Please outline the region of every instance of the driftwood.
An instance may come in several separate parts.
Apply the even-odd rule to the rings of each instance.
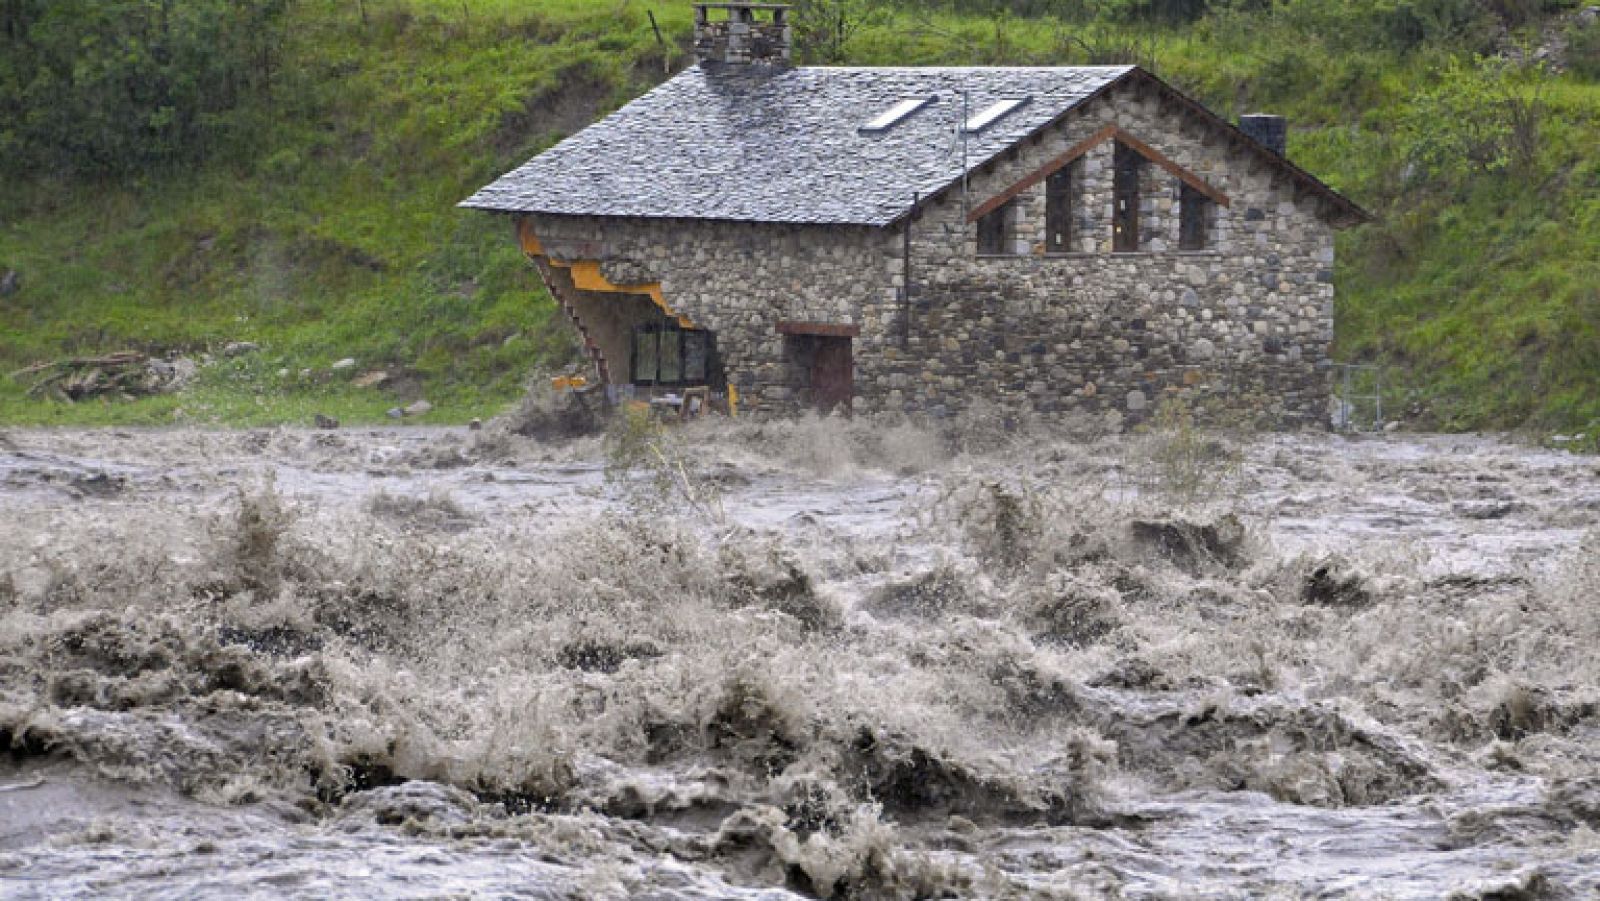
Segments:
[[[13,380],[31,379],[28,396],[47,396],[67,402],[113,393],[146,394],[156,390],[162,380],[151,371],[149,357],[139,352],[125,351],[98,357],[70,358],[36,364],[9,374]]]
[[[46,781],[43,777],[38,777],[29,782],[4,785],[0,785],[0,793],[4,793],[27,790],[38,788],[44,785]]]

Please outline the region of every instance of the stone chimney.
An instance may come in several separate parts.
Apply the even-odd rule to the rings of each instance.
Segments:
[[[1239,123],[1240,130],[1281,157],[1286,157],[1287,119],[1281,116],[1266,114],[1246,114],[1240,116]]]
[[[789,66],[791,57],[791,32],[788,18],[789,6],[774,4],[726,2],[694,4],[695,22],[694,45],[698,61],[704,64]],[[721,14],[713,21],[713,10]]]

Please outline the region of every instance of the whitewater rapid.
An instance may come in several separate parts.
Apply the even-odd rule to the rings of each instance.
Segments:
[[[598,436],[555,445],[495,429],[0,431],[0,745],[0,894],[6,897],[1055,898],[1594,898],[1600,887],[1600,461],[1481,436],[1115,435],[809,419],[794,423],[705,423],[649,436],[651,451]]]

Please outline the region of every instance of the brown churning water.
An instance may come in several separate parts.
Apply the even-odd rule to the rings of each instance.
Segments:
[[[1482,439],[1157,434],[1129,438],[1003,428],[973,419],[934,430],[899,421],[697,424],[628,446],[593,438],[550,446],[495,430],[13,432],[0,437],[0,781],[0,893],[10,897],[523,895],[553,898],[1593,897],[1600,888],[1600,544],[1600,470],[1594,460]]]

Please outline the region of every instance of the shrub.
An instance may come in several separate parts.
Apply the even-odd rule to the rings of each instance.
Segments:
[[[1567,49],[1566,56],[1566,63],[1570,71],[1579,77],[1591,80],[1600,80],[1600,17],[1590,17],[1586,23],[1576,21],[1566,32]]]
[[[1529,84],[1526,76],[1539,71],[1520,69],[1504,59],[1482,59],[1469,66],[1453,59],[1445,66],[1436,85],[1418,94],[1401,116],[1401,134],[1409,161],[1425,174],[1450,182],[1475,171],[1486,174],[1509,169],[1524,173],[1531,172],[1537,161],[1544,108],[1537,77]]]
[[[20,169],[56,169],[92,173],[134,172],[151,165],[196,161],[243,127],[230,115],[249,99],[264,94],[278,75],[285,0],[6,0],[0,6],[0,160]]]

